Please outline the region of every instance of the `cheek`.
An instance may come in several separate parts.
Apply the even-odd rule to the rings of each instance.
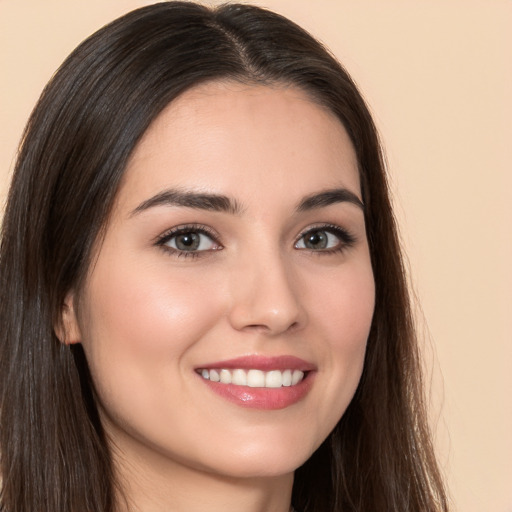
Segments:
[[[116,388],[130,390],[143,388],[150,374],[154,380],[166,375],[166,368],[175,374],[179,371],[180,364],[187,352],[202,335],[209,330],[220,314],[221,302],[215,295],[215,290],[205,286],[192,285],[186,274],[173,275],[158,266],[132,266],[130,262],[102,265],[98,266],[90,280],[84,303],[89,305],[83,316],[83,344],[94,380],[99,387],[114,392],[114,383],[126,382]],[[163,371],[156,374],[155,367]]]
[[[330,313],[330,326],[332,330],[332,343],[335,349],[342,351],[353,352],[356,354],[364,353],[373,315],[375,295],[373,276],[368,276],[367,278],[352,282],[347,283],[342,293],[337,292],[337,298]]]
[[[348,406],[358,385],[363,368],[367,341],[372,321],[375,297],[375,287],[370,262],[366,265],[358,265],[347,270],[341,269],[339,274],[323,281],[323,300],[317,302],[315,307],[316,317],[322,330],[325,350],[323,370],[326,381],[325,399],[320,406],[324,408],[324,414],[331,419],[327,422],[332,429]]]
[[[326,276],[321,284],[322,296],[316,303],[317,316],[327,333],[328,343],[332,350],[349,353],[353,352],[358,353],[365,349],[373,315],[375,296],[375,286],[370,263],[363,260],[345,268],[341,267],[337,272],[330,276]]]

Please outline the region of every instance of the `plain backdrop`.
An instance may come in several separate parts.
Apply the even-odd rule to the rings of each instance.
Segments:
[[[512,0],[264,0],[254,2],[285,14],[321,39],[349,70],[367,98],[386,147],[394,199],[411,270],[411,282],[422,308],[419,315],[431,385],[432,417],[441,464],[446,475],[455,509],[461,512],[512,512],[512,52]],[[0,200],[3,205],[22,128],[42,89],[60,63],[80,41],[108,21],[134,8],[153,2],[137,0],[0,0]]]

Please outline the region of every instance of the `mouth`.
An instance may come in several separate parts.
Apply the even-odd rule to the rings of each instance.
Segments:
[[[278,388],[295,386],[301,382],[308,373],[297,369],[291,369],[264,371],[257,369],[244,369],[240,368],[234,369],[223,368],[211,369],[197,369],[196,371],[203,379],[224,384],[231,384],[237,386],[247,386],[253,388]]]
[[[313,364],[293,356],[266,357],[260,356],[248,356],[229,360],[212,363],[196,368],[195,372],[208,388],[218,395],[239,406],[264,410],[282,409],[295,404],[303,399],[308,393],[313,385],[316,368]]]

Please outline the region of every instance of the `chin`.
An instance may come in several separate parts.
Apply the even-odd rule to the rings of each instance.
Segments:
[[[217,457],[216,472],[220,472],[230,477],[241,478],[269,478],[292,474],[295,470],[306,462],[317,447],[309,448],[308,443],[301,444],[293,443],[289,440],[285,443],[278,443],[273,440],[267,442],[258,443],[254,442],[239,449],[233,447],[223,458]]]

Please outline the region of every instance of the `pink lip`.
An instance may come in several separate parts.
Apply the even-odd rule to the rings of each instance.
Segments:
[[[292,370],[311,371],[316,369],[315,365],[297,357],[286,355],[272,357],[264,356],[253,355],[249,356],[244,356],[233,359],[208,363],[202,366],[198,366],[197,369],[256,369],[264,371],[292,369]]]
[[[256,388],[210,381],[198,376],[206,386],[216,394],[241,407],[264,410],[274,410],[283,409],[299,402],[309,393],[314,381],[316,366],[295,356],[280,356],[276,357],[254,356],[245,356],[229,360],[213,362],[197,368],[198,369],[258,369],[264,371],[291,369],[308,372],[305,378],[299,383],[294,386],[275,388]]]

